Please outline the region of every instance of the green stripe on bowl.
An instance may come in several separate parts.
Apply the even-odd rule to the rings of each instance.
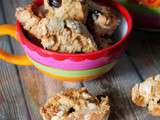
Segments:
[[[144,15],[144,13],[147,14],[160,15],[160,7],[156,8],[147,7],[140,5],[135,4],[127,2],[125,1],[127,0],[119,0],[119,2],[123,4],[125,6],[130,10],[134,11],[135,12],[143,13]]]
[[[51,74],[53,74],[66,77],[78,77],[91,75],[104,73],[113,67],[113,64],[114,66],[116,62],[111,63],[104,66],[93,69],[87,70],[76,70],[78,71],[74,70],[75,71],[71,70],[65,70],[53,68],[46,66],[43,65],[38,63],[30,58],[28,57],[32,62],[35,66]]]

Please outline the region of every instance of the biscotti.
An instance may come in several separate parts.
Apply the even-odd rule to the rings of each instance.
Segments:
[[[45,49],[61,52],[66,53],[83,53],[92,52],[98,50],[98,49],[93,37],[92,36],[85,26],[85,25],[80,22],[73,20],[62,20],[58,18],[54,17],[46,17],[42,18],[38,16],[34,13],[35,9],[33,6],[34,5],[27,5],[29,6],[17,8],[16,15],[16,16],[23,26],[25,30],[26,30],[31,34],[40,40],[42,45]],[[25,13],[25,17],[24,15]]]
[[[160,116],[160,75],[156,75],[156,76],[151,77],[146,80],[143,82],[139,84],[136,84],[132,89],[132,101],[138,106],[144,107],[148,107],[148,109],[149,113],[153,115],[154,116]]]
[[[48,100],[46,104],[42,107],[41,106],[40,112],[43,118],[43,120],[107,120],[109,116],[110,110],[109,101],[107,96],[101,97],[100,96],[98,97],[92,95],[84,88],[80,88],[82,89],[68,89],[56,94],[56,95]]]
[[[44,0],[44,5],[46,10],[48,10],[48,15],[49,17],[53,17],[53,16],[58,18],[62,20],[66,20],[69,19],[78,21],[84,23],[86,22],[86,20],[88,12],[88,1],[90,0]]]
[[[110,41],[112,39],[112,35],[119,24],[118,25],[118,20],[116,15],[111,8],[94,2],[91,0],[44,0],[44,5],[38,6],[33,3],[27,5],[23,7],[18,7],[16,10],[16,17],[21,24],[24,30],[26,36],[30,36],[29,39],[32,43],[36,43],[38,46],[51,51],[63,53],[81,54],[85,53],[89,53],[97,51],[101,49],[110,47],[117,41],[111,42]]]
[[[93,34],[95,34],[95,37],[101,37],[106,35],[110,35],[114,32],[118,25],[119,24],[119,20],[118,19],[111,9],[111,8],[101,5],[96,3],[91,0],[90,0],[88,4],[89,4],[89,10],[88,10],[89,12],[87,20],[87,24],[89,29],[92,33]]]

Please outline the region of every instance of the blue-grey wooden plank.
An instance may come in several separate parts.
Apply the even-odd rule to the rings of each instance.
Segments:
[[[21,85],[20,87],[19,79],[17,74],[17,70],[15,66],[4,62],[5,61],[0,61],[0,120],[29,120],[29,114],[28,114],[26,105],[25,100],[23,97],[24,96],[22,92]],[[9,39],[8,37],[3,37],[5,38],[0,38],[0,48],[2,48],[9,52],[13,52],[12,51]],[[0,3],[0,24],[4,24],[6,22],[4,17],[3,8],[6,6],[2,6],[1,0]]]

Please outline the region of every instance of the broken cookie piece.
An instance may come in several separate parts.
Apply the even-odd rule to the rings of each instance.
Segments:
[[[138,106],[144,107],[148,107],[148,109],[149,113],[153,115],[154,116],[160,116],[160,75],[156,75],[156,76],[151,77],[146,80],[143,82],[139,84],[136,84],[132,89],[132,101]]]
[[[97,44],[98,48],[98,49],[102,49],[111,47],[114,43],[115,42],[111,39],[106,37],[98,37],[100,38],[96,38],[95,40]]]
[[[92,1],[89,1],[89,12],[87,20],[87,23],[88,29],[93,33],[91,34],[95,34],[96,38],[98,35],[98,37],[106,35],[110,35],[114,32],[117,27],[119,22],[116,16],[112,10],[108,7],[100,5]]]
[[[34,13],[34,10],[32,5],[29,5],[23,8],[17,8],[16,15],[17,19],[20,21],[23,26],[23,28],[29,32],[31,34],[40,40],[42,45],[45,49],[61,52],[66,53],[74,53],[78,52],[83,53],[92,52],[97,50],[97,47],[92,36],[84,25],[80,22],[73,20],[62,20],[58,18],[54,17],[46,17],[42,18],[38,16]],[[25,13],[25,17],[24,15]]]
[[[88,0],[44,0],[44,5],[46,10],[47,9],[49,13],[49,15],[47,16],[53,17],[53,16],[58,18],[62,20],[71,19],[71,20],[75,20],[80,22],[85,23],[88,11]]]
[[[53,97],[48,100],[46,104],[42,107],[41,106],[40,112],[44,120],[107,120],[109,116],[110,110],[109,101],[107,96],[103,97],[102,96],[99,100],[96,96],[91,95],[85,88],[80,88],[82,89],[68,89],[61,92],[57,94]]]

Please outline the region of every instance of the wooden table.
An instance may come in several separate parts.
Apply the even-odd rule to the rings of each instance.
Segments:
[[[81,83],[67,83],[54,80],[43,75],[39,72],[33,67],[25,67],[12,65],[4,62],[0,60],[0,120],[41,120],[41,117],[39,113],[39,106],[43,105],[47,99],[53,95],[57,92],[65,88],[74,87],[78,88],[81,87],[88,87],[89,91],[95,94],[105,94],[110,97],[111,107],[111,114],[109,120],[160,120],[160,118],[149,116],[145,108],[136,107],[131,101],[130,91],[132,86],[136,83],[138,83],[150,76],[160,73],[160,33],[154,33],[134,30],[130,37],[130,44],[126,52],[113,69],[102,78],[99,79]],[[0,23],[15,23],[15,18],[14,16],[16,7],[25,4],[29,2],[29,0],[0,0]],[[15,41],[8,37],[3,37],[5,38],[1,38],[0,47],[12,53],[18,54],[23,53],[22,48]]]

